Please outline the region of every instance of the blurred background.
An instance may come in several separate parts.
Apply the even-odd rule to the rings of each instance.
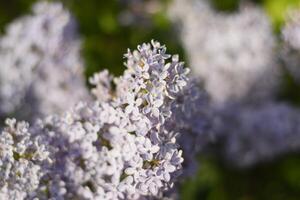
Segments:
[[[123,55],[129,48],[133,49],[138,44],[155,39],[166,45],[170,54],[179,54],[189,67],[189,57],[182,44],[178,32],[178,27],[174,27],[168,15],[168,6],[172,4],[172,0],[65,0],[61,0],[75,17],[79,25],[79,32],[83,40],[82,51],[86,68],[85,72],[86,78],[101,69],[106,68],[115,75],[121,74],[124,70],[123,61]],[[180,188],[180,199],[227,200],[296,200],[300,199],[300,155],[295,152],[290,154],[278,157],[270,162],[264,163],[241,169],[228,166],[214,156],[205,155],[199,155],[200,168],[197,175],[182,181]],[[279,37],[281,28],[285,25],[285,21],[288,10],[299,8],[300,0],[253,0],[247,2],[261,7],[270,19],[275,37]],[[16,18],[30,12],[31,6],[36,0],[0,0],[0,26],[1,34],[5,33],[5,27]],[[296,105],[300,105],[300,85],[286,73],[278,97]],[[210,3],[217,13],[235,13],[241,4],[241,0],[211,0]]]

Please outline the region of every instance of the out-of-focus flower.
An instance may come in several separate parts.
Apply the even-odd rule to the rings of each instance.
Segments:
[[[287,104],[281,103],[267,103],[259,106],[254,106],[247,107],[234,105],[234,107],[228,107],[220,112],[219,113],[219,117],[223,118],[222,123],[220,123],[214,127],[217,130],[219,139],[223,141],[223,149],[219,152],[223,152],[230,165],[245,167],[253,166],[255,164],[272,160],[276,157],[285,153],[296,152],[300,150],[300,110]]]
[[[0,113],[1,117],[13,114],[19,118],[26,118],[26,120],[47,115],[53,113],[58,113],[67,108],[71,107],[80,100],[86,100],[89,96],[85,84],[83,74],[83,65],[79,54],[80,48],[80,42],[77,37],[76,24],[69,12],[65,11],[60,3],[40,2],[34,5],[32,14],[18,19],[8,26],[6,33],[0,40],[0,57],[1,61],[0,74]]]
[[[217,103],[221,103],[238,100],[255,101],[268,97],[272,93],[276,83],[277,69],[274,49],[275,43],[270,23],[267,17],[262,10],[256,7],[247,5],[241,8],[239,12],[231,14],[219,13],[211,8],[208,1],[204,0],[186,0],[188,1],[175,0],[171,5],[169,11],[170,18],[178,25],[180,36],[188,56],[192,69],[196,76],[201,77],[207,91],[211,96],[213,101]]]

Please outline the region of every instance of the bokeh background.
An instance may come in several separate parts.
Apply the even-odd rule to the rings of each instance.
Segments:
[[[86,67],[86,77],[101,69],[107,68],[115,75],[121,74],[124,68],[122,56],[128,48],[135,48],[137,44],[154,39],[158,40],[167,45],[169,53],[177,53],[185,60],[188,66],[189,61],[178,37],[176,30],[172,25],[166,13],[167,6],[172,0],[138,0],[134,1],[118,0],[60,0],[73,14],[78,21],[80,34],[83,40],[82,53]],[[278,158],[273,161],[245,169],[238,169],[229,167],[215,157],[209,156],[199,156],[200,168],[198,174],[180,184],[181,199],[228,200],[296,200],[300,199],[300,154],[290,154]],[[274,33],[278,36],[280,28],[285,24],[285,16],[288,9],[300,7],[300,0],[251,0],[256,4],[260,5],[271,19]],[[0,0],[0,25],[1,35],[5,30],[5,26],[17,17],[29,12],[31,7],[35,0]],[[284,79],[279,97],[291,102],[296,105],[300,105],[300,86],[287,75]],[[240,0],[210,0],[215,9],[221,12],[234,12],[239,6]]]

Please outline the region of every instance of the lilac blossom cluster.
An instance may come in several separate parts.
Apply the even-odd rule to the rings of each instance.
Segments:
[[[229,161],[229,165],[234,165],[240,167],[250,167],[258,163],[271,161],[279,155],[286,153],[300,152],[300,112],[299,108],[295,108],[285,103],[276,103],[267,103],[257,106],[247,106],[239,105],[229,106],[218,112],[218,117],[222,119],[220,123],[214,127],[219,134],[218,136],[222,143],[220,150],[222,156]]]
[[[41,140],[42,136],[36,135],[29,131],[29,124],[25,122],[18,122],[14,119],[6,119],[6,127],[0,134],[0,178],[1,176],[0,185],[0,199],[14,199],[18,200],[28,198],[32,198],[35,190],[38,188],[41,177],[46,173],[42,168],[50,162],[49,155],[50,152],[48,151],[45,143]]]
[[[183,176],[189,176],[195,174],[198,168],[197,154],[204,151],[215,140],[216,136],[216,132],[212,130],[212,125],[215,118],[213,114],[212,109],[213,108],[210,104],[210,100],[208,95],[199,85],[199,81],[191,77],[187,86],[178,96],[175,103],[172,106],[172,120],[167,121],[167,128],[170,130],[175,130],[181,133],[178,137],[178,142],[183,150],[183,154],[185,162],[183,163],[184,165]]]
[[[182,153],[176,140],[177,133],[166,127],[172,119],[172,108],[178,96],[184,89],[188,83],[187,75],[189,70],[183,67],[183,63],[178,61],[178,56],[171,56],[166,53],[166,48],[153,40],[150,44],[141,44],[135,52],[129,50],[125,56],[127,60],[126,64],[127,68],[122,76],[114,79],[105,71],[94,75],[89,81],[96,87],[92,91],[98,101],[93,102],[79,103],[72,109],[60,115],[51,115],[42,120],[38,120],[30,129],[26,123],[16,124],[15,120],[8,121],[8,127],[2,132],[3,136],[12,131],[13,138],[3,137],[2,143],[9,147],[19,145],[13,141],[14,135],[23,134],[26,142],[16,140],[22,144],[22,151],[12,150],[8,153],[11,160],[1,159],[1,164],[5,166],[11,162],[16,163],[15,169],[0,168],[2,173],[13,173],[13,171],[22,171],[14,176],[6,176],[1,195],[13,199],[10,195],[14,195],[22,199],[27,198],[50,199],[107,199],[111,200],[118,199],[153,199],[163,197],[164,192],[171,188],[176,178],[181,172],[183,159]],[[23,169],[30,165],[31,160],[41,153],[44,157],[37,156],[41,162],[33,162],[32,165],[36,168],[29,168],[40,172],[35,174],[34,183],[24,186],[28,178],[27,171],[23,173]],[[19,167],[19,163],[23,158],[30,163]],[[105,99],[98,93],[102,91],[109,96]],[[116,87],[112,90],[113,81]],[[8,188],[5,183],[10,183]],[[100,91],[99,88],[105,88]]]
[[[2,117],[14,115],[27,120],[45,116],[49,114],[62,112],[65,109],[74,105],[80,100],[88,99],[88,91],[85,86],[85,81],[83,75],[83,64],[80,55],[80,41],[78,38],[76,30],[76,24],[70,13],[66,11],[60,3],[51,3],[43,1],[35,4],[31,14],[16,20],[9,25],[4,36],[0,38],[0,57],[1,61],[0,74],[0,116]]]
[[[272,34],[272,27],[266,15],[260,8],[248,4],[241,6],[240,10],[232,14],[224,13],[215,11],[210,5],[208,0],[190,0],[184,1],[178,0],[174,0],[170,7],[169,11],[170,19],[176,23],[178,27],[183,46],[187,52],[192,71],[204,82],[205,89],[210,95],[213,102],[218,104],[222,104],[230,101],[256,101],[267,98],[274,93],[274,88],[277,82],[278,65],[276,67],[275,50],[275,38]]]

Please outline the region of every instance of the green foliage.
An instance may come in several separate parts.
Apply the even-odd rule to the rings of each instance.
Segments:
[[[290,9],[294,9],[296,8],[300,9],[300,0],[264,0],[263,3],[263,5],[266,11],[270,17],[274,25],[275,30],[278,31],[279,31],[281,26],[284,24],[287,13]]]
[[[247,0],[250,2],[257,3],[261,4],[266,11],[270,18],[274,26],[274,31],[278,32],[282,26],[284,24],[287,13],[290,9],[300,8],[300,0]],[[210,0],[215,9],[220,11],[231,12],[236,11],[239,7],[241,0]]]
[[[148,23],[133,23],[129,26],[123,25],[120,22],[121,13],[131,8],[126,6],[121,5],[118,0],[103,1],[95,0],[82,1],[80,0],[66,0],[66,5],[72,10],[80,25],[80,31],[84,39],[83,52],[87,68],[86,74],[89,76],[100,69],[108,68],[113,74],[121,74],[125,67],[119,63],[124,63],[123,54],[127,52],[127,48],[135,48],[137,44],[154,39],[163,41],[168,47],[170,53],[179,52],[182,56],[182,51],[177,41],[176,37],[172,32],[171,24],[163,13],[163,8],[160,12],[145,16]]]
[[[11,21],[13,19],[21,15],[29,10],[30,10],[31,6],[32,3],[36,1],[37,0],[0,0],[0,31],[3,32],[4,30],[5,25]]]
[[[297,200],[300,195],[300,155],[289,155],[291,156],[286,156],[273,162],[253,167],[255,168],[244,169],[244,170],[226,166],[221,162],[219,162],[214,159],[205,158],[200,160],[200,168],[198,174],[194,177],[182,184],[181,200],[199,200],[197,199],[205,200],[264,200],[268,199],[273,200]]]
[[[229,12],[237,10],[239,6],[239,0],[211,0],[212,4],[216,10]]]
[[[283,76],[283,80],[281,83],[280,92],[279,90],[278,99],[281,100],[287,101],[297,106],[299,106],[300,104],[300,96],[299,92],[294,92],[296,91],[300,91],[300,85],[296,82],[288,71],[283,68],[282,71],[284,72],[282,78]]]

